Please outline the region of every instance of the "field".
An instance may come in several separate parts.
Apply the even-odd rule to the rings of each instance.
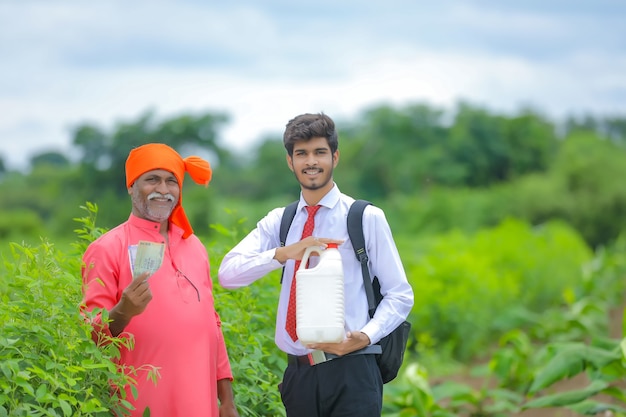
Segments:
[[[607,250],[591,251],[573,230],[558,222],[536,229],[522,222],[512,220],[471,235],[452,232],[424,242],[399,238],[399,245],[417,300],[409,319],[414,325],[405,363],[398,378],[386,386],[384,417],[428,416],[433,417],[525,417],[599,415],[625,416],[624,382],[626,375],[625,344],[623,337],[625,274],[623,242]],[[88,217],[84,217],[76,241],[59,247],[45,239],[35,244],[10,243],[3,246],[0,321],[3,329],[0,339],[0,415],[21,416],[67,415],[106,415],[111,410],[123,410],[124,398],[110,397],[109,382],[133,383],[131,374],[118,375],[111,362],[118,346],[98,350],[90,339],[90,330],[77,314],[80,301],[80,255],[88,242],[101,232]],[[215,285],[215,293],[236,378],[234,387],[242,416],[284,416],[276,388],[286,362],[273,343],[274,312],[279,278],[271,275],[259,283],[234,292]],[[224,237],[206,242],[215,268],[233,238],[224,230]]]

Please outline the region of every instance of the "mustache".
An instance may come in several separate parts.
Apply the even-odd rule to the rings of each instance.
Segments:
[[[153,192],[149,194],[147,198],[150,200],[157,198],[167,198],[170,202],[174,202],[175,201],[175,197],[171,194],[162,194],[157,192]]]

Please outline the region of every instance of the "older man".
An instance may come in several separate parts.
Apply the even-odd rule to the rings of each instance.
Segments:
[[[209,262],[205,247],[195,235],[182,206],[182,186],[186,171],[196,183],[208,185],[212,173],[209,162],[194,156],[183,159],[175,150],[165,144],[151,143],[132,149],[126,162],[126,184],[132,203],[132,211],[128,220],[100,237],[89,246],[83,257],[84,311],[103,309],[108,312],[108,321],[97,315],[93,320],[95,338],[103,334],[113,337],[131,337],[135,340],[133,349],[122,349],[119,364],[137,370],[137,399],[133,398],[127,386],[127,398],[134,406],[131,416],[140,416],[149,408],[151,417],[182,417],[195,416],[238,417],[231,386],[232,374],[219,318],[214,305]],[[135,264],[139,247],[147,243],[161,249],[162,262],[158,268],[141,273]],[[154,384],[148,377],[145,365],[157,367],[160,376]]]

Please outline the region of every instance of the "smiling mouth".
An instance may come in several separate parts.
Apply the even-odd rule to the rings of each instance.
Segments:
[[[160,203],[170,202],[174,202],[174,197],[171,195],[160,195],[158,194],[156,195],[153,194],[147,197],[149,201],[154,201]]]
[[[321,169],[317,168],[308,168],[301,171],[306,175],[316,175],[321,173],[322,171]]]

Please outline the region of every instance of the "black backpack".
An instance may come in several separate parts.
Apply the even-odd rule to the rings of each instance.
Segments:
[[[365,290],[367,296],[370,319],[374,315],[376,308],[382,299],[380,291],[380,284],[376,276],[371,280],[362,226],[362,218],[365,207],[373,203],[365,200],[355,200],[348,211],[347,224],[348,233],[354,249],[355,255],[361,266]],[[387,383],[395,378],[403,361],[411,325],[408,321],[404,321],[391,333],[382,339],[379,343],[382,348],[382,354],[376,356],[383,381]],[[281,220],[279,236],[281,247],[285,245],[286,237],[296,212],[298,200],[286,206]]]

